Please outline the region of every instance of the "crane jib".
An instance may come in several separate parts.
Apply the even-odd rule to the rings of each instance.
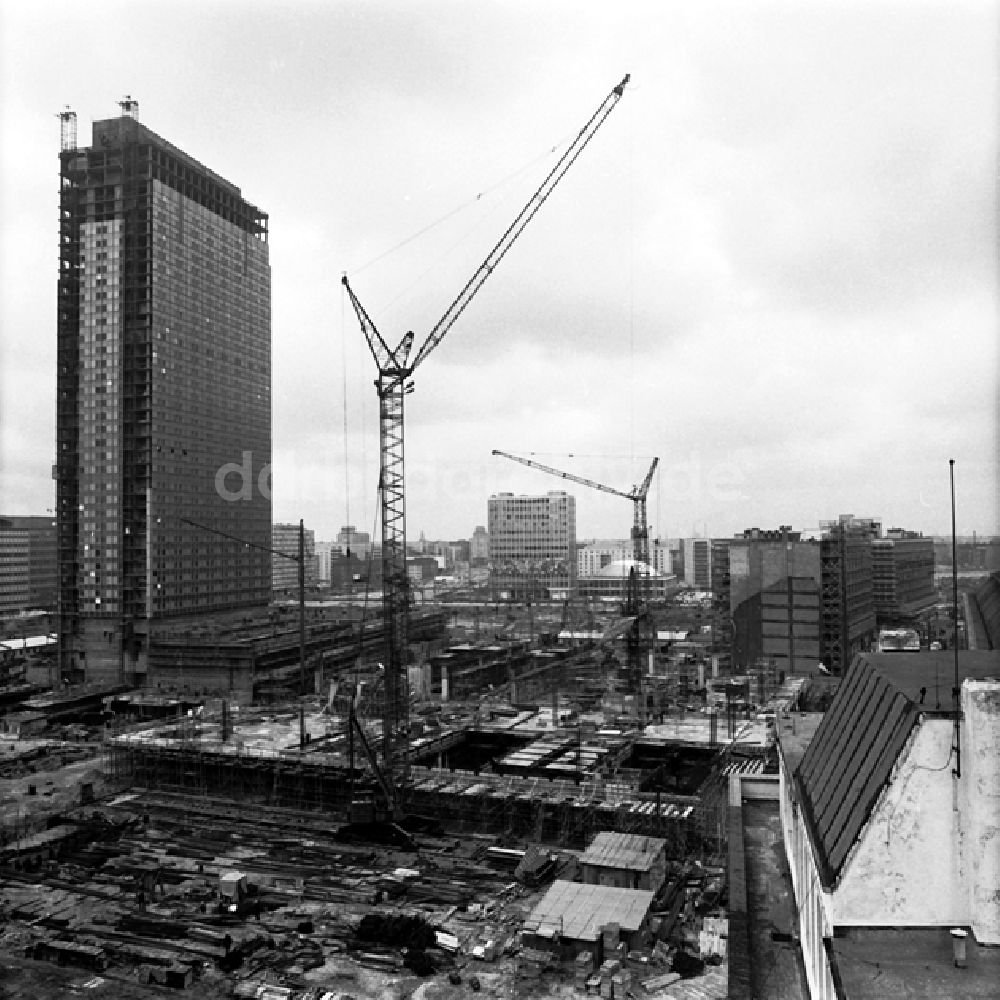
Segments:
[[[343,275],[342,280],[380,374],[376,386],[380,401],[380,466],[379,487],[381,510],[384,659],[380,753],[365,745],[382,799],[380,804],[391,819],[403,814],[409,781],[409,700],[408,679],[409,581],[406,564],[406,517],[404,467],[404,397],[412,387],[408,377],[439,343],[482,286],[620,100],[631,77],[627,74],[602,102],[432,330],[410,362],[409,356],[414,336],[409,332],[394,350],[390,349]],[[355,726],[350,727],[352,745]]]

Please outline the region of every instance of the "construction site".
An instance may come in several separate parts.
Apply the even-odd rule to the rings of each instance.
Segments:
[[[730,941],[730,876],[743,862],[731,856],[732,801],[741,780],[776,773],[775,720],[796,707],[803,681],[765,663],[739,676],[726,675],[730,656],[710,623],[711,607],[673,602],[675,587],[651,588],[646,498],[658,459],[629,491],[520,459],[515,461],[630,501],[632,558],[620,582],[621,600],[581,603],[573,590],[574,562],[549,568],[571,586],[538,591],[539,575],[510,556],[503,601],[480,594],[463,601],[417,606],[407,562],[404,408],[414,371],[440,342],[625,94],[628,75],[611,90],[416,351],[412,332],[390,349],[344,276],[342,283],[376,364],[379,407],[380,591],[323,606],[307,605],[302,522],[299,531],[298,602],[212,615],[185,612],[182,587],[156,597],[170,614],[141,616],[143,575],[115,596],[118,619],[68,613],[80,604],[71,573],[64,576],[52,693],[12,700],[3,719],[0,925],[1,995],[145,997],[176,990],[199,996],[273,1000],[581,996],[692,1000],[728,996],[729,968],[747,963],[746,927]],[[247,537],[180,517],[142,525],[173,551],[172,530],[196,548],[203,534],[259,563],[274,551]],[[66,522],[64,566],[76,541]],[[98,667],[112,682],[85,684]]]
[[[590,640],[565,630],[566,609],[555,604],[534,609],[541,639],[514,636],[522,617],[487,605],[471,606],[407,671],[408,730],[404,753],[382,758],[383,671],[376,660],[315,674],[336,657],[310,659],[309,693],[275,702],[136,689],[36,702],[43,725],[3,742],[2,953],[10,981],[50,991],[91,986],[110,996],[152,996],[174,987],[202,997],[402,997],[594,995],[665,997],[726,996],[728,867],[727,811],[731,776],[763,775],[775,767],[773,719],[796,705],[802,680],[712,676],[712,649],[692,642],[654,642],[654,673],[644,675],[640,702],[619,611]],[[473,610],[479,630],[499,637],[488,643],[462,641]]]

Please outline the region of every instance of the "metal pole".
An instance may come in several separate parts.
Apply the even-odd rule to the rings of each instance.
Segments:
[[[955,684],[958,685],[958,645],[959,641],[958,624],[958,584],[957,561],[956,515],[955,504],[954,471],[954,460],[949,460],[950,472],[951,506],[952,536],[952,558],[953,608],[952,615],[953,619],[954,637]]]
[[[304,706],[305,688],[305,569],[304,520],[300,519],[299,528],[298,551],[298,586],[299,608],[300,684],[300,749],[304,748],[305,740]]]
[[[955,742],[956,766],[953,773],[956,778],[961,778],[960,709],[960,689],[958,648],[959,644],[958,619],[958,583],[956,517],[954,477],[955,460],[949,460],[950,472],[952,535],[952,557],[953,561],[952,578],[953,587],[954,667],[953,705],[955,716]]]
[[[59,513],[60,507],[57,498],[57,507],[53,512],[56,538],[57,576],[57,643],[55,673],[54,678],[50,667],[48,680],[51,691],[56,691],[61,683],[63,658],[64,605],[63,604],[63,568],[62,545],[62,526]]]

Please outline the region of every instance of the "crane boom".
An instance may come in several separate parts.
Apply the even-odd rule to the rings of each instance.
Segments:
[[[346,275],[341,277],[379,372],[375,384],[379,399],[380,455],[379,491],[381,504],[383,624],[384,636],[384,697],[382,719],[381,769],[378,778],[391,816],[401,812],[409,774],[409,699],[407,673],[409,614],[409,584],[406,565],[406,536],[404,434],[404,399],[413,388],[410,376],[447,333],[620,100],[630,78],[627,74],[604,100],[437,323],[411,361],[410,356],[414,333],[406,333],[395,350],[390,349],[350,286]]]
[[[608,493],[628,499],[633,499],[633,495],[614,488],[543,464],[496,449],[492,449],[492,454],[505,457],[519,463],[586,486]]]
[[[641,486],[633,487],[631,491],[627,492],[612,487],[574,474],[559,470],[541,463],[508,453],[498,449],[493,449],[491,454],[502,456],[522,464],[595,489],[630,500],[642,499],[646,497],[653,475],[658,463],[658,457],[654,458],[649,470]]]
[[[616,85],[584,126],[499,240],[429,334],[417,353],[412,368],[416,368],[439,343],[549,196],[562,177],[587,145],[621,98],[631,77],[627,73],[620,83]]]

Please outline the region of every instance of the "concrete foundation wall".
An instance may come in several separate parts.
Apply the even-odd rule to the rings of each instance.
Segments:
[[[183,691],[224,693],[251,695],[254,680],[251,663],[208,665],[202,662],[193,664],[183,661],[175,663],[159,662],[152,664],[146,685],[152,689],[159,687]]]

